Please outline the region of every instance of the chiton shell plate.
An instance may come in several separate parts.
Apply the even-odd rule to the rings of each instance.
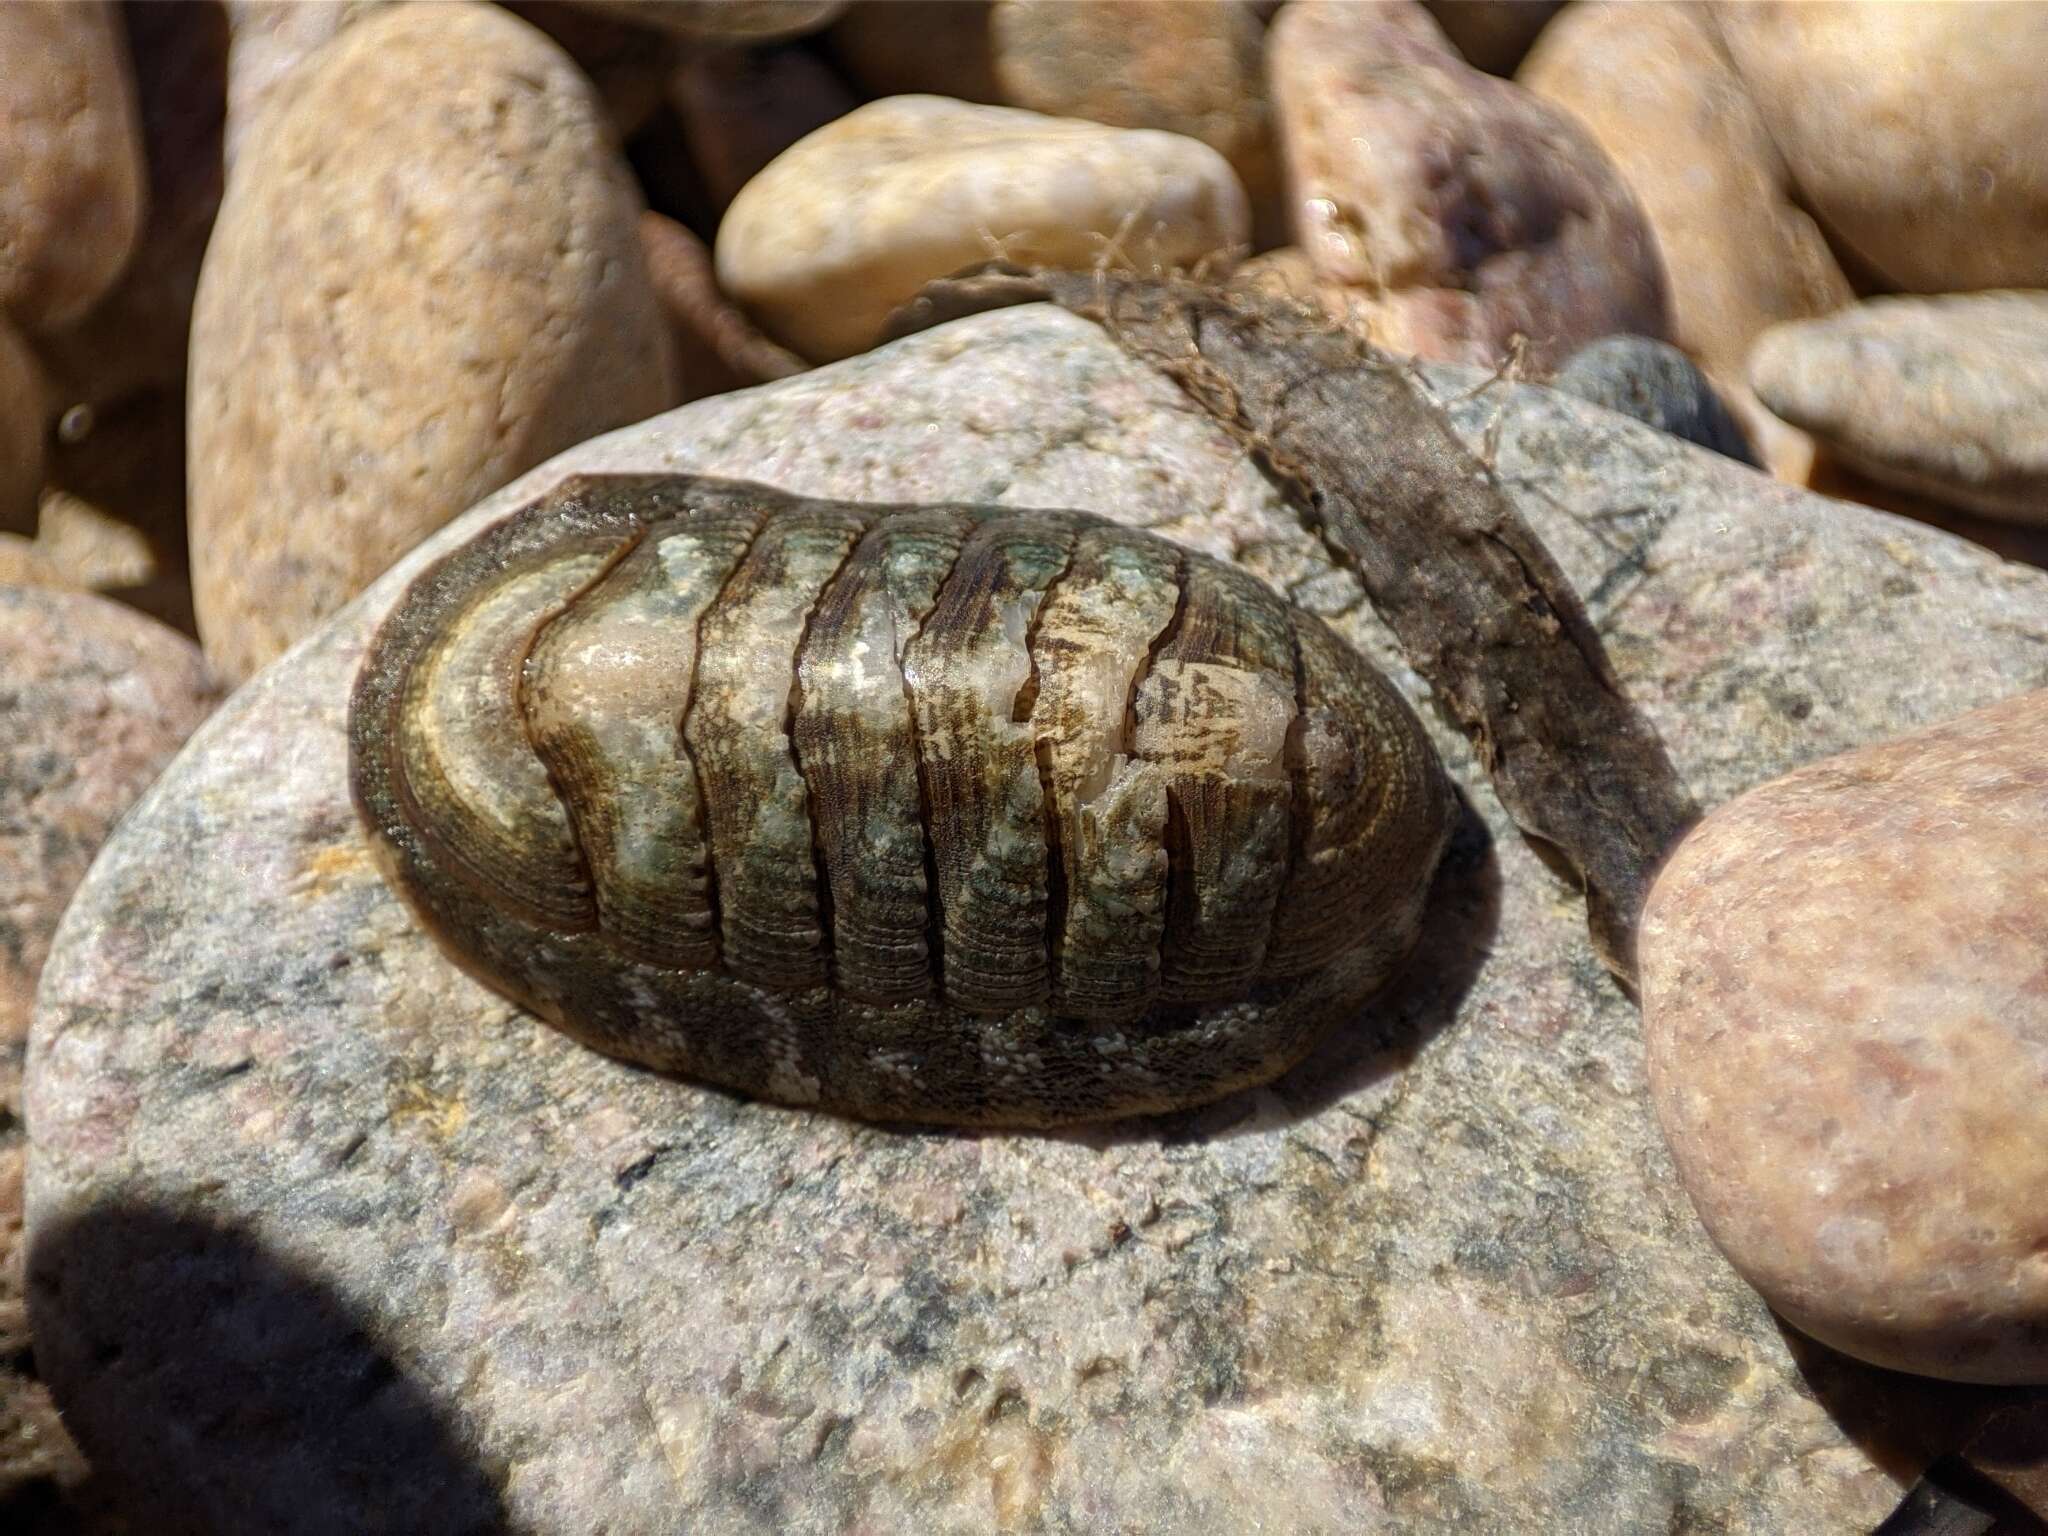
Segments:
[[[1276,1076],[1381,987],[1413,944],[1454,805],[1440,762],[1399,693],[1326,627],[1236,568],[1086,513],[961,505],[882,506],[801,498],[760,486],[676,475],[579,477],[483,532],[425,572],[374,637],[351,702],[351,776],[357,805],[386,875],[456,962],[568,1033],[605,1052],[768,1099],[887,1121],[1037,1126],[1183,1107]]]

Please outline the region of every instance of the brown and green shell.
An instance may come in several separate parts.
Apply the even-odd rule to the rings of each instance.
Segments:
[[[813,499],[688,475],[575,479],[458,548],[417,580],[374,637],[351,703],[351,776],[357,804],[388,877],[455,961],[578,1039],[609,1053],[772,1100],[894,1122],[1038,1126],[1185,1107],[1276,1076],[1380,989],[1413,945],[1454,802],[1416,717],[1392,687],[1326,627],[1235,568],[1085,513],[955,505],[890,507]]]

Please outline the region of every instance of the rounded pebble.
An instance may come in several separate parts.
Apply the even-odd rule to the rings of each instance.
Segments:
[[[0,4],[0,216],[0,307],[30,332],[61,326],[79,318],[114,282],[133,249],[144,215],[146,175],[127,49],[116,7],[91,0],[61,4]]]
[[[1757,788],[1712,813],[1678,848],[1650,895],[1640,935],[1645,1027],[1652,1098],[1688,1194],[1729,1262],[1791,1323],[1843,1352],[1891,1368],[1981,1383],[2048,1383],[2048,902],[2042,902],[2042,870],[2048,866],[2048,691],[2035,691],[1881,744],[1813,763]]]
[[[660,411],[673,402],[668,340],[639,243],[639,201],[590,86],[552,42],[502,11],[472,5],[396,6],[355,22],[308,63],[237,167],[206,257],[193,325],[189,472],[195,608],[206,651],[229,676],[245,677],[353,594],[421,536],[521,470],[582,439]]]
[[[1002,252],[1017,263],[1084,268],[1103,258],[1137,267],[1188,266],[1249,239],[1245,194],[1224,158],[1196,140],[1162,132],[1124,129],[929,96],[905,96],[872,103],[804,138],[763,170],[735,199],[718,232],[714,255],[721,287],[753,312],[770,334],[814,361],[846,357],[875,343],[890,312],[928,282]]]
[[[1476,71],[1459,59],[1427,12],[1417,4],[1353,5],[1327,0],[1297,0],[1282,11],[1270,29],[1270,68],[1300,247],[1320,281],[1337,286],[1322,302],[1340,313],[1356,308],[1387,347],[1429,358],[1491,365],[1521,336],[1536,367],[1552,367],[1586,341],[1616,331],[1663,337],[1670,327],[1663,274],[1655,241],[1632,194],[1598,146],[1569,116],[1513,84]]]
[[[1891,285],[1923,293],[2048,284],[2048,93],[2042,78],[2048,59],[2048,7],[2022,0],[1954,5],[1905,3],[1791,4],[1772,1],[1713,7],[1707,11],[1803,196],[1820,221]]]

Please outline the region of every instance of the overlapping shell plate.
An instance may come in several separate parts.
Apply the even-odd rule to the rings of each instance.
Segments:
[[[1393,689],[1324,626],[1234,568],[1087,514],[952,505],[892,508],[797,498],[760,487],[677,475],[577,479],[460,548],[416,582],[374,640],[352,701],[351,754],[356,801],[389,876],[456,960],[575,1036],[612,1053],[768,1098],[892,1121],[1038,1125],[1179,1107],[1276,1075],[1383,983],[1412,944],[1450,821],[1450,792],[1421,727]]]

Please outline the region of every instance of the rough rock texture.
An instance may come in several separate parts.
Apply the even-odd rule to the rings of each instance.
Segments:
[[[1636,336],[1610,336],[1591,343],[1573,355],[1551,381],[1554,387],[1755,467],[1759,463],[1740,426],[1705,375],[1684,353],[1667,343]]]
[[[21,1070],[36,983],[57,921],[106,833],[218,700],[217,690],[192,642],[118,605],[88,595],[0,586],[0,1505],[19,1488],[45,1480],[73,1483],[84,1470],[42,1386],[20,1370],[29,1346],[20,1237],[21,1181],[26,1139],[22,1127]]]
[[[829,32],[833,52],[856,81],[874,96],[932,93],[984,104],[1000,104],[1004,98],[995,77],[989,25],[990,0],[957,0],[938,6],[923,0],[862,0],[844,13]]]
[[[388,0],[343,0],[311,5],[295,0],[223,0],[230,32],[224,160],[230,168],[239,157],[253,127],[283,81],[322,46],[351,23],[384,8]]]
[[[692,52],[674,72],[666,93],[683,127],[692,160],[718,209],[725,208],[744,185],[778,155],[805,136],[853,110],[861,100],[824,60],[805,48],[772,49],[701,48]]]
[[[997,0],[989,21],[994,72],[1004,101],[1020,108],[1123,127],[1160,129],[1198,139],[1226,156],[1245,189],[1261,227],[1270,226],[1274,244],[1285,237],[1278,158],[1266,99],[1263,23],[1245,0],[1100,0],[1079,6],[1066,0]]]
[[[332,1512],[341,1528],[460,1529],[505,1518],[546,1531],[662,1522],[696,1531],[1241,1529],[1247,1507],[1280,1530],[1868,1530],[1932,1451],[1964,1438],[1989,1397],[1872,1372],[1787,1336],[1712,1248],[1678,1185],[1646,1100],[1638,1016],[1597,965],[1579,904],[1509,830],[1459,736],[1431,728],[1477,811],[1455,839],[1416,966],[1392,998],[1274,1089],[1196,1115],[1055,1137],[914,1135],[764,1108],[633,1070],[579,1048],[450,969],[370,867],[346,791],[342,708],[364,641],[413,570],[571,469],[681,468],[754,477],[813,494],[1086,506],[1229,555],[1318,608],[1411,688],[1385,636],[1238,448],[1086,322],[1035,306],[979,316],[783,384],[703,402],[565,455],[434,539],[293,657],[237,695],[107,847],[57,940],[32,1050],[30,1221],[39,1356],[87,1447],[105,1445],[168,1506],[286,1530]],[[1616,663],[1708,803],[1818,756],[2033,685],[2048,675],[2048,579],[1921,528],[1801,493],[1553,391],[1495,386],[1455,407],[1588,598]]]
[[[412,544],[486,492],[564,447],[673,403],[667,340],[638,241],[638,198],[588,84],[553,43],[504,12],[475,5],[394,6],[352,24],[308,65],[235,170],[206,259],[193,323],[189,474],[195,605],[207,653],[230,677],[243,678],[344,601]]]
[[[2048,691],[2034,691],[1910,735],[1805,766],[1717,810],[1678,848],[1653,891],[1642,932],[1646,1040],[1652,1092],[1683,1179],[1717,1244],[1785,1317],[1826,1342],[1879,1364],[1964,1380],[2048,1384],[2048,973],[2048,910],[2040,896],[2048,853]]]
[[[47,407],[45,388],[39,364],[20,335],[4,318],[0,318],[0,531],[32,532],[35,526],[35,507],[42,486]]]
[[[1892,284],[1922,293],[2048,284],[2048,93],[2041,89],[2042,60],[2048,57],[2048,8],[2022,0],[1995,0],[1962,6],[1883,3],[1812,5],[1770,2],[1715,7],[1709,14],[1809,208],[1861,259]]]
[[[1330,0],[1297,0],[1282,11],[1270,31],[1270,70],[1300,247],[1323,284],[1316,295],[1336,315],[1351,310],[1388,348],[1432,359],[1491,364],[1521,335],[1536,366],[1550,368],[1588,340],[1617,331],[1664,337],[1670,322],[1656,243],[1630,191],[1594,140],[1568,115],[1516,86],[1467,67],[1418,4],[1352,5]]]
[[[1112,249],[1133,267],[1186,266],[1243,244],[1250,234],[1246,196],[1224,158],[1198,140],[1151,130],[1130,130],[926,95],[876,101],[806,137],[761,172],[735,199],[719,228],[714,252],[721,287],[755,314],[771,335],[813,360],[839,359],[873,344],[890,312],[933,280],[1002,252],[1021,264],[1085,269]]]
[[[1655,235],[1670,286],[1673,340],[1693,354],[1725,390],[1781,476],[1802,483],[1812,462],[1812,444],[1758,407],[1743,381],[1749,346],[1770,325],[1827,313],[1852,302],[1854,295],[1813,219],[1793,202],[1790,174],[1701,11],[1681,4],[1634,6],[1599,1],[1572,6],[1547,29],[1517,76],[1525,87],[1573,114],[1607,153],[1637,197]]]
[[[145,166],[136,121],[135,91],[117,9],[98,0],[0,7],[0,177],[0,308],[30,332],[73,321],[107,290],[129,256],[144,215]]]
[[[1750,383],[1770,410],[1815,436],[1834,454],[1865,474],[1973,511],[2048,526],[2048,291],[1875,299],[1824,318],[1778,326],[1759,339],[1749,362]]]

